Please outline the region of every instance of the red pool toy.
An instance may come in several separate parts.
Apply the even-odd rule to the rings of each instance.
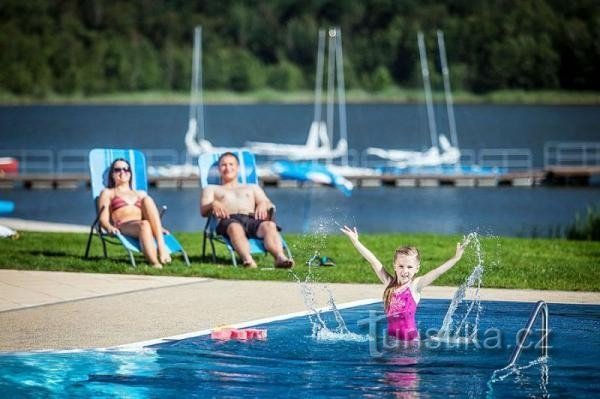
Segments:
[[[243,329],[221,328],[216,328],[211,333],[211,339],[220,340],[236,340],[243,341],[255,339],[261,340],[265,340],[267,337],[267,329]]]

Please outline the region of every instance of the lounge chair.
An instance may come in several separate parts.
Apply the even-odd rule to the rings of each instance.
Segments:
[[[210,244],[212,253],[212,261],[216,263],[215,241],[225,245],[231,257],[233,265],[237,267],[236,253],[229,239],[216,233],[217,218],[212,215],[208,217],[203,233],[202,256],[205,259],[207,240]],[[203,153],[198,160],[201,184],[203,188],[209,185],[216,185],[220,184],[220,175],[218,169],[218,160],[221,152]],[[238,182],[242,184],[258,184],[258,177],[255,156],[250,152],[246,150],[232,151],[239,159],[239,163]],[[249,238],[250,250],[251,254],[266,254],[267,252],[261,239],[255,238]],[[293,258],[289,248],[282,236],[281,239],[283,248],[286,252],[289,259]],[[274,209],[271,209],[271,219],[274,214]]]
[[[136,237],[129,236],[121,234],[111,235],[104,231],[101,226],[99,221],[101,210],[97,210],[97,204],[98,198],[102,190],[107,187],[109,168],[113,161],[118,158],[124,158],[130,163],[132,171],[132,188],[136,190],[142,190],[147,191],[148,186],[145,157],[143,153],[137,150],[129,149],[92,149],[89,154],[89,159],[92,195],[97,214],[91,226],[85,253],[85,258],[89,258],[90,247],[93,236],[97,235],[100,239],[102,243],[104,257],[107,257],[106,243],[115,244],[120,244],[125,248],[129,255],[132,266],[136,267],[134,253],[141,253],[140,243]],[[173,235],[169,234],[165,234],[164,239],[166,245],[171,253],[181,253],[185,262],[189,267],[189,259],[186,252]],[[167,207],[163,206],[161,212],[161,217]]]

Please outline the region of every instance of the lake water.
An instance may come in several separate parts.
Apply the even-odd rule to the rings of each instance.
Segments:
[[[70,105],[66,106],[0,106],[0,149],[90,149],[96,147],[122,148],[127,147],[150,149],[167,148],[185,151],[184,140],[188,119],[188,107],[184,105],[147,105],[123,106]],[[526,106],[460,105],[455,108],[458,136],[460,148],[477,150],[484,148],[530,148],[533,154],[533,165],[539,167],[543,166],[543,145],[549,141],[600,141],[600,106]],[[206,136],[216,146],[241,146],[247,141],[268,141],[286,143],[304,143],[313,114],[313,106],[309,104],[282,105],[278,104],[259,104],[255,105],[210,105],[205,108]],[[386,148],[423,149],[431,146],[425,107],[420,104],[349,104],[347,111],[349,147],[359,152],[370,146]],[[436,105],[438,132],[448,132],[445,107]]]
[[[559,188],[549,187],[519,188],[515,187],[479,188],[442,187],[434,188],[382,188],[357,189],[349,199],[333,188],[287,189],[267,188],[267,194],[277,206],[277,220],[286,232],[338,232],[337,224],[357,225],[362,232],[413,232],[464,233],[476,231],[486,234],[517,236],[548,236],[559,227],[565,227],[573,222],[576,213],[584,213],[588,205],[600,202],[600,188]],[[20,190],[0,190],[0,198],[14,201],[17,207],[11,217],[69,223],[90,224],[94,218],[91,191],[85,189],[36,191]],[[200,189],[152,189],[150,193],[158,203],[169,206],[164,218],[165,226],[174,231],[202,231],[205,221],[199,214]]]
[[[518,236],[547,235],[554,229],[572,223],[576,213],[584,213],[589,205],[600,203],[600,188],[549,187],[519,188],[512,187],[480,188],[441,187],[435,188],[382,188],[357,189],[349,199],[330,188],[268,189],[267,193],[278,206],[278,220],[287,232],[311,231],[321,223],[325,229],[336,230],[334,220],[341,224],[356,224],[365,232],[418,232],[461,233],[476,230],[486,233]],[[186,105],[115,106],[70,105],[66,106],[0,106],[0,149],[89,149],[96,147],[168,148],[183,152],[188,110]],[[484,148],[531,148],[535,167],[543,166],[543,145],[549,141],[600,141],[600,106],[516,106],[460,105],[455,108],[460,147],[476,150]],[[274,104],[253,105],[209,105],[205,109],[207,138],[217,146],[241,146],[246,140],[303,143],[314,111],[311,104],[282,105]],[[348,128],[349,146],[359,152],[368,146],[421,149],[430,146],[424,105],[352,104],[348,106]],[[84,224],[92,223],[93,213],[90,190],[32,191],[16,189],[0,191],[0,198],[15,201],[16,209],[12,217]],[[199,231],[204,225],[198,210],[199,189],[159,189],[150,192],[159,202],[170,206],[165,218],[166,225],[174,231]],[[444,106],[436,108],[440,133],[447,131]]]

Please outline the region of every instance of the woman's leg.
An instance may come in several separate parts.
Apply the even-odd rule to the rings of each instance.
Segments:
[[[250,246],[243,227],[240,223],[231,223],[227,228],[227,234],[235,250],[240,256],[242,260],[244,266],[251,267],[257,267],[250,253]]]
[[[132,221],[123,223],[119,226],[119,230],[124,234],[136,237],[139,239],[141,248],[146,258],[151,265],[156,268],[163,268],[157,257],[156,246],[155,248],[153,233],[150,224],[147,220],[141,220],[139,221]]]
[[[149,222],[153,235],[156,240],[158,251],[158,256],[161,263],[171,263],[171,257],[164,241],[162,224],[156,204],[150,196],[146,196],[142,201],[142,208],[143,218]]]

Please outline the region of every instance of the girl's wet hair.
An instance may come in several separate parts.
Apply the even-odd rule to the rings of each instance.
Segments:
[[[129,168],[131,172],[130,174],[129,187],[132,188],[133,174],[129,161],[123,158],[117,158],[111,163],[108,175],[108,188],[114,188],[115,186],[115,182],[113,176],[114,168],[116,163],[119,162],[123,162],[127,164],[127,168]]]
[[[404,246],[396,249],[393,260],[395,264],[399,256],[405,256],[416,257],[418,263],[420,266],[420,254],[417,248],[413,246]],[[399,285],[397,277],[394,271],[394,276],[392,280],[388,285],[384,291],[383,295],[384,309],[387,313],[391,300],[392,294]]]
[[[405,247],[400,247],[396,249],[394,256],[394,263],[395,263],[398,256],[412,256],[416,257],[419,264],[420,264],[420,254],[417,248],[413,246],[403,246]]]

